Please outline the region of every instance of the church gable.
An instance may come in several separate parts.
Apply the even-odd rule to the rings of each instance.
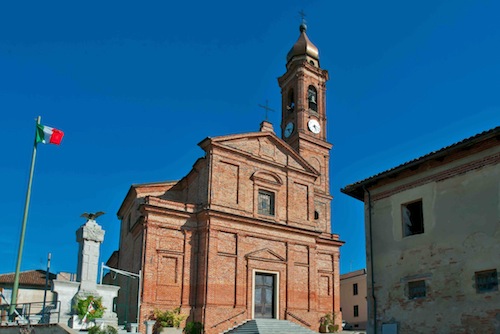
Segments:
[[[290,167],[296,170],[311,174],[317,175],[318,171],[313,167],[304,159],[300,156],[284,142],[272,133],[257,132],[239,135],[217,137],[215,138],[208,138],[199,144],[205,151],[211,146],[229,150],[239,154],[253,157],[260,160],[265,160],[272,163]]]

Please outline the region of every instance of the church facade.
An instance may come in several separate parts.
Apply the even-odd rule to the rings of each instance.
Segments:
[[[278,80],[282,93],[282,107],[281,138],[277,135],[271,124],[264,120],[258,132],[207,138],[199,143],[206,155],[195,162],[191,171],[179,181],[132,185],[117,213],[122,222],[119,248],[107,264],[131,272],[142,272],[141,305],[138,323],[142,326],[154,309],[169,310],[179,307],[188,320],[202,322],[206,333],[220,333],[248,319],[268,318],[289,320],[318,332],[321,317],[329,313],[340,314],[339,267],[339,250],[343,243],[336,234],[331,233],[331,197],[329,189],[329,154],[331,146],[326,137],[326,83],[329,73],[319,67],[319,52],[306,36],[306,26],[301,24],[299,38],[287,55],[286,72]],[[117,311],[121,318],[134,319],[136,294],[123,295],[123,287],[117,304],[129,302],[128,314]]]

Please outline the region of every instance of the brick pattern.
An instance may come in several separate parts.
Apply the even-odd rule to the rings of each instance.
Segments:
[[[118,214],[122,222],[118,261],[121,269],[136,271],[141,268],[144,273],[140,327],[155,308],[170,309],[180,306],[189,321],[202,321],[206,334],[219,333],[254,316],[254,276],[259,272],[274,275],[276,299],[274,305],[277,318],[290,320],[317,331],[319,327],[319,319],[327,313],[340,311],[339,276],[339,248],[343,243],[336,234],[331,234],[330,211],[332,197],[329,192],[329,153],[331,146],[326,140],[326,86],[328,72],[306,62],[298,61],[287,65],[288,71],[278,80],[284,93],[293,87],[297,95],[297,107],[291,115],[284,105],[281,129],[292,119],[297,129],[287,141],[277,138],[270,123],[262,123],[261,132],[204,139],[200,145],[207,155],[197,161],[189,174],[180,181],[132,186]],[[308,85],[312,85],[317,89],[318,111],[306,110]],[[259,193],[265,193],[273,200],[274,210],[259,212]],[[323,128],[318,134],[311,133],[306,124],[311,117],[317,119]],[[118,299],[124,302],[123,294]]]
[[[124,214],[119,261],[121,268],[131,270],[139,265],[127,263],[131,257],[142,263],[142,269],[144,274],[140,323],[147,319],[155,308],[168,309],[181,306],[183,312],[191,316],[189,320],[202,321],[208,333],[218,333],[253,316],[253,276],[255,272],[270,272],[278,276],[277,317],[308,325],[317,331],[320,317],[327,313],[339,311],[339,248],[342,243],[337,236],[329,234],[329,216],[324,215],[330,204],[331,196],[317,196],[316,179],[301,162],[300,168],[262,161],[251,161],[222,148],[224,143],[220,143],[212,150],[211,159],[204,160],[211,168],[199,168],[210,176],[199,173],[185,182],[183,190],[179,185],[164,187],[165,193],[156,192],[156,196],[147,196],[150,185],[137,186],[136,194],[140,194],[123,209]],[[274,218],[257,214],[256,196],[259,188],[275,193],[276,207]],[[198,178],[210,180],[208,198],[202,203],[191,203],[190,192],[184,189],[198,183]],[[247,152],[252,152],[262,159],[266,157],[261,151],[253,148],[259,141],[244,144],[230,143]],[[314,217],[315,206],[321,214],[321,225]],[[129,214],[136,222],[131,230],[128,225]],[[279,152],[287,152],[280,147]]]

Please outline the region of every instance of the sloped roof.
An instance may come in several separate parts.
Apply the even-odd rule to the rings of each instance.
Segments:
[[[38,286],[45,286],[46,278],[46,270],[32,270],[30,271],[25,271],[20,273],[19,280],[19,285]],[[0,274],[0,284],[5,285],[14,284],[15,273]],[[55,274],[49,272],[49,280],[52,280],[56,278]]]
[[[259,138],[266,137],[278,147],[280,147],[297,161],[307,173],[318,175],[319,173],[311,164],[300,155],[290,146],[283,140],[277,136],[274,132],[264,131],[254,132],[222,136],[212,137],[208,137],[203,140],[198,144],[202,149],[206,150],[210,145],[221,144],[227,142],[239,140],[244,139]]]
[[[496,137],[500,140],[500,125],[494,128],[480,133],[438,150],[429,153],[418,158],[414,159],[365,179],[352,184],[348,185],[341,189],[342,192],[359,200],[363,200],[364,194],[363,188],[367,188],[375,184],[382,179],[387,178],[393,178],[398,174],[407,169],[415,169],[419,166],[430,160],[443,158],[453,152],[470,147],[471,146],[484,141],[488,139]]]

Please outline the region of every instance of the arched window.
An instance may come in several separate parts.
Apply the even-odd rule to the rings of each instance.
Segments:
[[[317,91],[315,87],[311,85],[311,86],[308,87],[308,105],[309,109],[313,110],[313,111],[317,112]]]
[[[287,106],[287,110],[290,112],[293,112],[295,108],[295,102],[294,93],[293,89],[290,89],[288,96]]]

